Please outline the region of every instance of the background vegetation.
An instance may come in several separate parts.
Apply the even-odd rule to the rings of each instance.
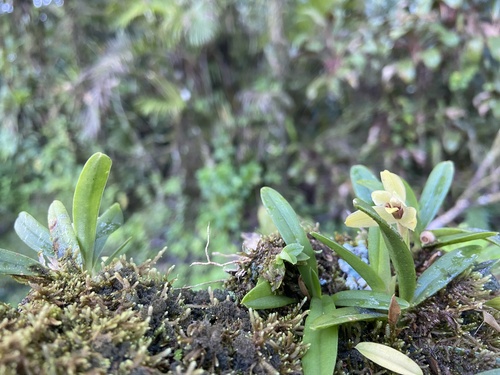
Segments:
[[[29,209],[42,222],[49,203],[56,197],[68,205],[81,167],[94,151],[103,151],[114,161],[104,205],[118,200],[125,212],[126,224],[117,242],[131,235],[134,239],[128,254],[140,261],[168,245],[166,264],[178,264],[182,284],[194,284],[214,276],[213,269],[181,267],[194,261],[202,261],[210,222],[210,250],[232,255],[241,248],[240,232],[257,229],[258,189],[267,184],[282,192],[298,212],[330,229],[336,228],[352,208],[348,173],[351,166],[362,162],[375,172],[388,168],[418,186],[438,161],[453,160],[458,170],[448,207],[466,191],[469,205],[453,220],[473,222],[474,226],[499,230],[500,164],[491,149],[500,124],[500,0],[395,1],[301,0],[124,0],[52,1],[4,0],[0,2],[0,226],[2,248],[21,247],[12,234],[13,223],[19,211]]]

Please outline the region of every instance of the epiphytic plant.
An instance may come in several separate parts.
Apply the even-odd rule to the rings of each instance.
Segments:
[[[357,198],[353,201],[357,211],[346,218],[346,225],[356,227],[369,227],[367,242],[369,258],[368,264],[340,244],[316,232],[311,233],[313,237],[330,247],[365,280],[369,290],[354,290],[338,292],[331,296],[321,295],[315,255],[294,211],[283,197],[270,188],[262,188],[261,195],[264,205],[286,244],[282,251],[276,258],[276,266],[280,267],[285,261],[297,266],[311,300],[310,312],[305,324],[304,341],[310,343],[310,348],[303,361],[305,374],[331,373],[336,360],[338,332],[335,328],[344,323],[367,320],[390,319],[394,325],[399,317],[400,312],[415,307],[448,285],[454,278],[473,265],[484,247],[479,245],[462,246],[467,242],[480,240],[500,247],[498,232],[449,228],[426,231],[428,225],[437,214],[451,185],[454,171],[452,162],[443,162],[436,166],[429,177],[419,201],[408,183],[389,171],[382,172],[380,182],[365,166],[356,166],[351,169],[351,178]],[[393,355],[392,348],[362,343],[358,349],[362,354],[387,368],[387,358],[391,356],[394,367],[388,367],[394,371],[403,368],[401,373],[416,374],[422,373],[416,364],[404,355]],[[261,279],[255,288],[246,295],[242,302],[253,309],[279,307],[295,301],[284,295],[277,295],[268,282]],[[432,264],[417,278],[412,250],[417,251],[423,247],[442,247],[450,245],[456,246]]]
[[[35,218],[26,212],[21,212],[14,225],[15,230],[21,240],[37,253],[39,262],[31,258],[5,249],[0,249],[0,273],[15,276],[39,276],[47,273],[47,267],[51,269],[58,269],[62,259],[72,259],[84,269],[93,275],[101,266],[100,261],[104,246],[109,236],[120,227],[123,222],[123,216],[119,205],[115,203],[99,216],[102,196],[107,181],[111,166],[111,160],[106,154],[96,153],[89,158],[80,175],[74,193],[72,219],[62,202],[55,200],[50,206],[48,212],[48,229],[39,223]],[[105,264],[109,264],[112,260],[123,252],[128,240],[105,259]]]

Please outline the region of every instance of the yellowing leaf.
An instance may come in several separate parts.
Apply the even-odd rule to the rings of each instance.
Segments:
[[[500,326],[496,320],[492,315],[485,311],[483,311],[483,319],[485,323],[486,323],[492,327],[498,332],[500,332]]]
[[[412,360],[404,354],[388,346],[376,343],[368,342],[360,342],[355,348],[364,356],[379,365],[392,371],[402,375],[423,375],[422,369]]]

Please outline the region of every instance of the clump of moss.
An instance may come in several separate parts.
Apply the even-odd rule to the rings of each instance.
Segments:
[[[404,326],[399,335],[400,339],[411,338],[408,342],[408,350],[414,352],[414,358],[423,365],[427,365],[433,374],[473,374],[500,366],[500,334],[483,320],[483,312],[490,314],[498,321],[500,317],[499,311],[483,304],[495,296],[500,295],[500,289],[496,286],[491,290],[484,286],[496,281],[492,275],[484,275],[480,272],[469,270],[454,280],[442,291],[405,315]]]
[[[0,305],[0,374],[34,373],[63,374],[87,373],[98,374],[120,373],[141,374],[167,373],[171,374],[200,373],[243,374],[300,373],[300,359],[307,349],[299,342],[304,314],[299,305],[283,316],[272,314],[260,315],[239,306],[234,298],[226,291],[194,291],[187,289],[174,289],[167,276],[153,268],[154,260],[138,266],[121,258],[105,269],[95,277],[91,277],[69,262],[63,264],[60,270],[49,273],[46,277],[28,281],[32,289],[16,310],[7,305]]]
[[[444,289],[420,305],[403,314],[400,322],[397,327],[391,327],[386,321],[362,322],[341,325],[339,332],[339,349],[336,374],[390,374],[392,373],[367,360],[354,348],[359,342],[366,341],[377,342],[391,346],[406,354],[419,364],[425,374],[433,375],[440,374],[453,375],[466,374],[470,375],[500,367],[500,335],[496,330],[484,322],[482,312],[485,311],[493,316],[496,320],[500,320],[500,312],[483,304],[500,293],[500,289],[495,288],[492,290],[484,287],[492,282],[492,276],[469,270],[453,281]]]
[[[285,268],[276,267],[276,256],[285,248],[285,241],[277,234],[262,236],[252,233],[250,241],[244,243],[244,250],[240,255],[237,271],[230,272],[233,276],[226,281],[225,288],[233,291],[239,300],[256,285],[259,278],[263,278],[269,282],[276,293],[285,295],[301,300],[306,296],[299,286],[300,275],[296,267],[285,262]],[[312,247],[315,252],[318,264],[318,272],[323,294],[330,295],[339,291],[348,289],[345,284],[345,274],[339,269],[338,264],[339,257],[326,246],[309,235]],[[340,236],[338,240],[342,243],[349,239]]]

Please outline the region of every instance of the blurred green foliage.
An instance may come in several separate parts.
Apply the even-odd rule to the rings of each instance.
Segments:
[[[167,263],[183,264],[203,260],[207,225],[211,226],[210,250],[230,254],[239,249],[239,233],[257,227],[258,189],[267,184],[282,192],[297,210],[331,226],[342,219],[350,205],[349,168],[361,162],[374,170],[391,169],[418,187],[438,161],[453,160],[458,170],[452,198],[460,195],[485,156],[500,125],[500,1],[420,0],[407,1],[300,0],[189,0],[38,2],[16,1],[11,11],[0,16],[0,232],[7,233],[20,210],[35,212],[58,196],[64,203],[85,160],[95,151],[103,151],[113,159],[114,169],[103,203],[121,202],[126,221],[121,237],[135,236],[130,255],[140,261],[168,244]],[[208,270],[178,267],[183,283],[196,283],[207,277]],[[500,225],[492,220],[500,212],[498,204],[475,212],[490,225]],[[476,194],[498,194],[498,179],[493,179]]]

